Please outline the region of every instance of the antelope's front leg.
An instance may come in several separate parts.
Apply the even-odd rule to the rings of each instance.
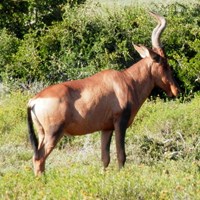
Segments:
[[[106,166],[107,168],[110,162],[110,145],[113,133],[113,130],[109,131],[102,131],[101,136],[101,155],[104,168],[105,170]]]
[[[115,126],[115,136],[116,144],[117,156],[119,167],[120,170],[124,165],[126,160],[125,145],[125,136],[126,128],[122,127],[120,127],[117,123]]]
[[[119,117],[115,119],[114,128],[115,126],[115,134],[116,144],[117,156],[118,160],[119,168],[122,168],[124,165],[126,161],[125,144],[125,135],[128,124],[128,122],[130,118],[131,111],[131,107],[128,105],[122,112],[120,116],[117,116]]]

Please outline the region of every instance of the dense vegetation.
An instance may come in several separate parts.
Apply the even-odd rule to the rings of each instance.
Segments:
[[[135,5],[131,4],[129,0],[116,0],[116,5],[111,1],[101,0],[97,1],[73,0],[46,0],[42,1],[32,0],[15,1],[11,0],[1,0],[0,5],[0,199],[79,199],[88,200],[104,199],[115,200],[136,199],[140,200],[147,199],[200,199],[200,114],[199,110],[200,100],[200,34],[199,30],[200,20],[200,0],[195,0],[185,3],[181,0],[177,3],[164,3],[156,4],[141,0]],[[100,154],[100,134],[96,133],[80,137],[65,137],[58,145],[47,160],[45,175],[39,178],[34,178],[32,166],[32,159],[33,152],[28,138],[26,122],[26,106],[29,98],[46,85],[57,82],[85,77],[106,68],[123,69],[140,59],[138,54],[133,50],[132,43],[141,44],[151,47],[150,35],[156,23],[148,16],[147,7],[165,16],[168,21],[168,26],[162,37],[162,42],[165,48],[180,85],[185,92],[182,98],[174,100],[163,100],[155,96],[147,100],[139,112],[132,126],[128,129],[126,139],[127,162],[124,170],[118,171],[115,146],[113,138],[111,149],[111,164],[106,172],[102,170]],[[192,98],[185,98],[192,94]]]
[[[132,43],[151,46],[150,36],[155,23],[150,17],[146,9],[141,6],[122,6],[112,5],[112,8],[107,7],[103,4],[90,2],[84,4],[84,1],[71,1],[63,0],[55,1],[51,0],[45,1],[28,0],[24,1],[3,0],[0,4],[1,17],[0,22],[0,80],[4,82],[23,84],[27,85],[36,81],[48,83],[53,83],[72,79],[83,78],[103,69],[108,68],[122,69],[129,66],[138,60],[139,56],[132,47]],[[170,63],[175,70],[175,74],[185,94],[189,94],[198,90],[200,86],[200,67],[199,63],[200,55],[200,34],[199,30],[200,20],[199,16],[200,8],[200,3],[186,5],[178,3],[165,5],[163,4],[158,5],[152,4],[150,9],[155,10],[166,17],[168,21],[168,26],[162,38],[163,44],[170,59]]]

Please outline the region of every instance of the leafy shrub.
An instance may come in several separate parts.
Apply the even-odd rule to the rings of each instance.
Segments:
[[[85,2],[85,0],[42,0],[44,1],[30,0],[17,1],[13,0],[2,0],[0,3],[1,18],[0,19],[0,29],[5,28],[11,32],[12,32],[18,37],[23,40],[24,35],[28,33],[29,33],[30,30],[38,30],[44,27],[52,25],[54,22],[63,20],[62,19],[63,9],[62,9],[64,4],[68,4],[71,8],[72,7],[76,6]]]
[[[3,57],[4,61],[9,60],[8,64],[0,71],[5,79],[23,82],[23,83],[37,81],[49,82],[53,83],[68,80],[82,78],[86,77],[106,68],[122,69],[128,67],[132,64],[140,59],[139,55],[133,50],[132,43],[139,44],[143,44],[149,47],[151,46],[151,42],[150,38],[152,30],[155,25],[154,20],[150,19],[148,13],[141,7],[117,7],[113,10],[103,7],[99,4],[92,4],[87,3],[73,6],[69,4],[62,5],[62,21],[51,23],[51,25],[40,26],[34,29],[30,29],[28,34],[23,35],[24,39],[19,41],[20,47],[16,48],[16,39],[13,40],[9,47],[15,46],[15,48],[8,48],[7,55],[10,60]],[[185,7],[184,5],[176,3],[174,4],[157,6],[155,11],[167,17],[168,22],[168,26],[162,37],[163,44],[170,59],[169,61],[175,71],[175,75],[178,79],[181,86],[186,95],[199,90],[200,84],[200,77],[199,73],[200,69],[199,61],[200,37],[198,29],[200,21],[198,16],[200,5],[196,4]],[[155,9],[153,5],[151,9]]]
[[[12,64],[12,57],[17,51],[19,45],[19,41],[14,35],[9,33],[6,29],[1,29],[0,32],[0,75],[6,71],[6,66],[10,64]],[[0,81],[2,81],[3,76],[0,76]]]
[[[6,70],[5,70],[7,77],[8,80],[11,81],[14,79],[14,81],[16,80],[20,80],[21,78],[21,82],[24,82],[33,80],[33,75],[35,80],[40,74],[41,76],[41,72],[38,68],[39,65],[40,67],[40,58],[38,54],[37,47],[37,39],[31,34],[26,34],[24,39],[25,40],[21,41],[21,44],[18,48],[18,50],[15,55],[13,55],[12,59],[12,63],[6,66]],[[41,78],[42,80],[42,75]]]
[[[178,78],[183,83],[180,83],[182,87],[186,93],[191,93],[199,90],[200,86],[200,67],[199,63],[200,57],[199,50],[200,52],[200,35],[199,28],[200,22],[199,15],[200,9],[200,5],[197,4],[196,6],[190,7],[179,4],[174,4],[176,5],[169,6],[167,10],[168,10],[169,22],[170,22],[168,30],[167,39],[167,44],[166,49],[171,60],[171,64],[172,64],[175,70],[176,74]]]

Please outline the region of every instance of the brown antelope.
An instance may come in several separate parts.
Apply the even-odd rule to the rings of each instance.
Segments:
[[[110,160],[110,145],[113,131],[115,131],[116,146],[119,168],[123,167],[126,161],[125,146],[125,134],[126,130],[132,123],[136,114],[146,99],[150,94],[153,88],[157,86],[164,90],[168,96],[177,96],[180,91],[172,75],[172,72],[169,66],[163,49],[160,43],[160,37],[166,26],[166,22],[165,18],[154,13],[149,13],[156,19],[158,24],[152,33],[152,50],[141,45],[133,45],[137,52],[141,55],[142,59],[138,62],[130,67],[122,71],[106,70],[84,79],[65,82],[47,87],[30,100],[28,104],[28,126],[31,144],[34,150],[33,162],[35,175],[41,174],[45,169],[45,160],[58,142],[64,134],[73,136],[78,135],[83,135],[97,131],[101,131],[101,147],[102,159],[104,168],[108,167]],[[38,140],[34,132],[33,122],[38,132]]]

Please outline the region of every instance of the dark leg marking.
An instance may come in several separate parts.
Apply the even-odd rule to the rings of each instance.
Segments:
[[[114,125],[115,127],[115,134],[116,144],[117,156],[118,160],[119,168],[122,168],[124,165],[126,160],[125,145],[125,135],[128,124],[129,118],[130,120],[131,112],[131,105],[129,104],[128,103],[126,107],[118,118],[118,120],[117,118]]]

